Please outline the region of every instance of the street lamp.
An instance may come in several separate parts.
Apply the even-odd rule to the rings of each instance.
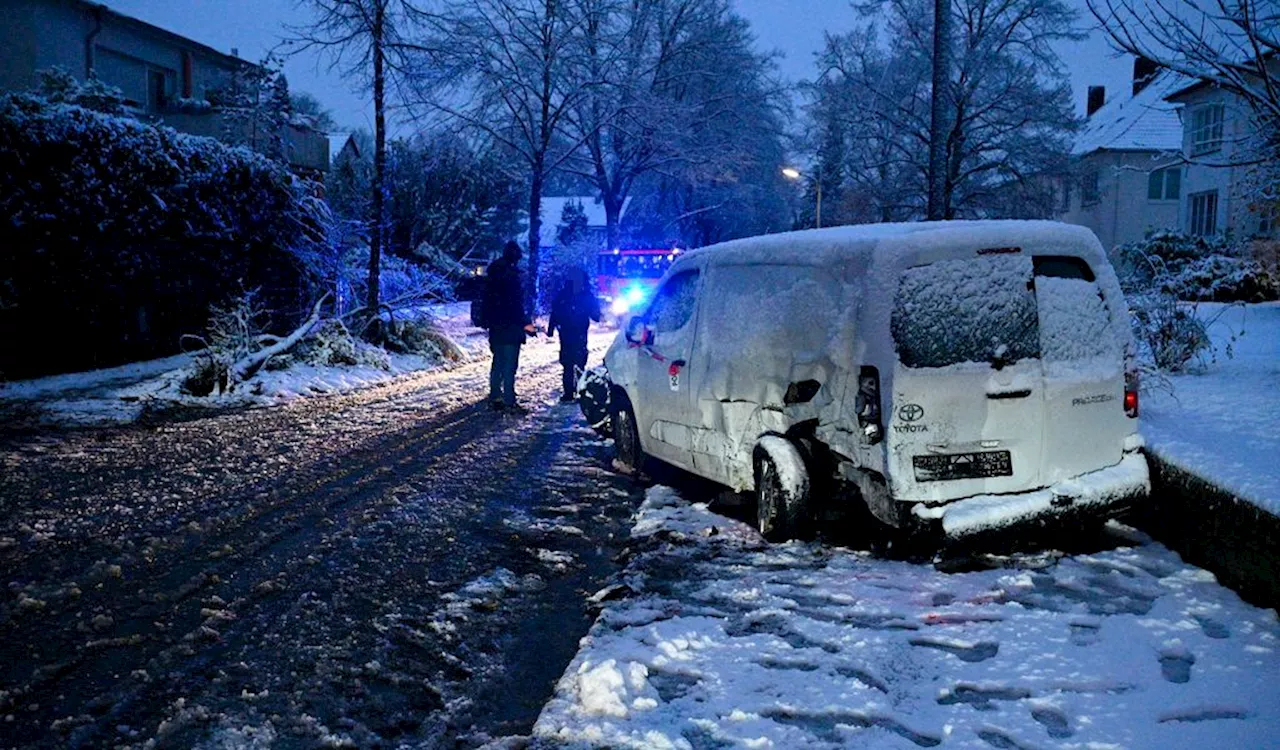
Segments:
[[[816,193],[815,224],[815,228],[821,228],[822,188],[820,172],[816,181],[815,179]],[[790,180],[797,181],[801,179],[802,173],[797,169],[793,167],[784,167],[781,171],[782,175]]]

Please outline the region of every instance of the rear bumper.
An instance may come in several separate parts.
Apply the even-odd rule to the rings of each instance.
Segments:
[[[1150,475],[1145,456],[1127,452],[1118,464],[1060,482],[1050,487],[1025,493],[1001,495],[980,495],[930,507],[920,503],[912,507],[913,516],[927,523],[938,523],[947,538],[963,538],[1027,524],[1043,523],[1058,518],[1075,517],[1108,518],[1119,514],[1150,494]]]

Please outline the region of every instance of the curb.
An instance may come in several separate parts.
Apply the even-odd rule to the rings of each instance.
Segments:
[[[1213,572],[1222,584],[1234,589],[1245,600],[1258,606],[1280,610],[1280,529],[1280,518],[1262,509],[1207,479],[1167,460],[1149,449],[1147,455],[1151,473],[1152,493],[1148,502],[1135,508],[1132,517],[1134,525],[1175,551],[1188,562]]]

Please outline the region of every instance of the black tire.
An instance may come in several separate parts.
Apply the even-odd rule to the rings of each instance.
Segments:
[[[634,413],[628,404],[617,398],[616,393],[614,399],[616,404],[611,418],[613,433],[615,456],[618,462],[637,474],[644,469],[645,455],[642,450],[638,428]]]
[[[754,458],[757,511],[757,528],[765,539],[771,542],[781,542],[796,538],[807,532],[810,519],[809,485],[807,481],[798,493],[787,491],[783,486],[777,466],[767,450],[757,447]]]

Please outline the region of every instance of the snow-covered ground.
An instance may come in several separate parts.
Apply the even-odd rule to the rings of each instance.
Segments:
[[[561,679],[533,732],[541,740],[619,747],[998,747],[1267,747],[1280,740],[1280,628],[1274,611],[1256,609],[1162,546],[1134,536],[1114,549],[1071,556],[1051,552],[1005,558],[997,568],[948,574],[932,566],[885,560],[838,548],[799,544],[767,546],[750,527],[684,501],[668,488],[651,488],[632,531],[635,553],[623,578],[629,596],[608,603]]]
[[[1142,409],[1142,428],[1148,447],[1165,459],[1275,514],[1280,515],[1280,414],[1280,302],[1241,306],[1201,303],[1197,313],[1204,319],[1213,321],[1209,328],[1216,353],[1200,372],[1170,377],[1173,393],[1157,391],[1147,394]]]
[[[138,420],[148,409],[182,407],[219,409],[248,406],[271,406],[309,396],[344,393],[385,383],[405,375],[439,367],[442,363],[432,358],[413,354],[388,354],[388,368],[370,365],[328,366],[297,364],[282,370],[263,370],[231,393],[198,398],[184,394],[180,387],[193,356],[182,355],[90,372],[66,374],[0,385],[0,407],[27,406],[39,411],[38,423],[60,425],[93,425],[126,424]],[[425,307],[421,312],[431,315],[438,327],[473,357],[487,354],[487,340],[483,331],[470,326],[468,303],[455,303]]]

